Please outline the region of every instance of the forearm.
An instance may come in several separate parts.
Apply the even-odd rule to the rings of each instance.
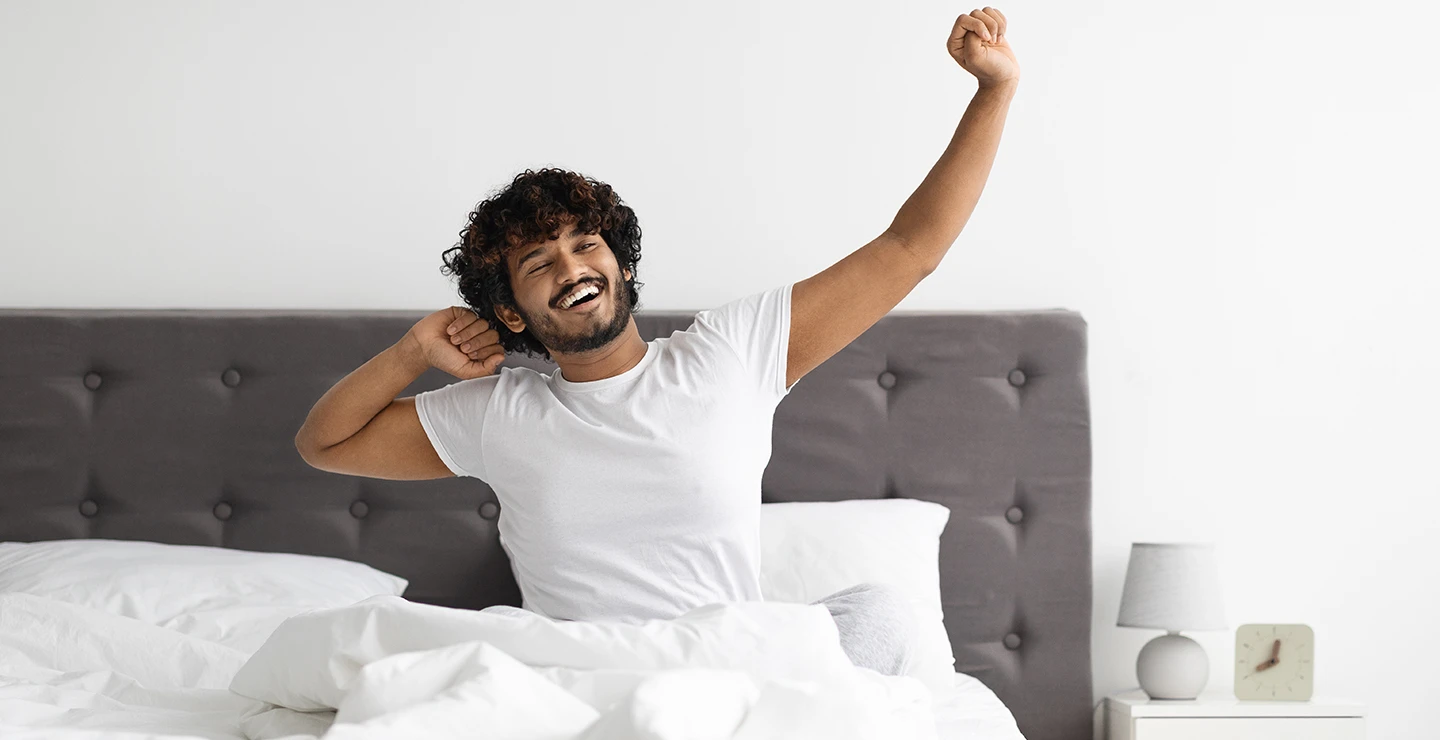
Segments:
[[[408,333],[400,341],[378,354],[335,384],[313,406],[295,439],[297,449],[307,455],[344,441],[363,428],[393,401],[396,397],[429,367],[417,344]]]
[[[935,269],[968,220],[980,197],[993,163],[1016,83],[979,88],[963,116],[949,145],[923,181],[901,208],[887,231],[901,239],[930,270]]]

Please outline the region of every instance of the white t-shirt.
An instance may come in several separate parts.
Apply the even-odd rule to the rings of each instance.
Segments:
[[[495,491],[501,505],[497,528],[527,609],[558,619],[634,621],[675,617],[706,603],[762,600],[759,583],[761,479],[770,457],[773,412],[784,396],[790,321],[791,283],[697,313],[691,327],[651,341],[641,362],[620,375],[589,382],[568,382],[558,368],[547,375],[524,367],[504,367],[495,375],[459,382],[415,396],[419,419],[439,456],[454,474],[482,479]]]

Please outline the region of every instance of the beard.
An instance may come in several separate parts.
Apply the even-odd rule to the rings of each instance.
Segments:
[[[516,308],[528,329],[550,353],[575,354],[596,350],[610,343],[622,334],[630,322],[633,306],[629,299],[629,287],[623,283],[607,277],[601,295],[591,300],[608,302],[610,307],[598,306],[588,313],[567,315],[562,309],[548,307],[542,314],[534,315]],[[608,310],[609,320],[604,318]]]

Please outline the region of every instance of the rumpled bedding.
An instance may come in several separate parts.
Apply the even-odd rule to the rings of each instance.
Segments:
[[[122,616],[53,599],[21,593],[0,594],[0,738],[136,738],[174,736],[213,738],[245,738],[237,723],[242,713],[265,709],[264,704],[228,691],[229,683],[248,658],[245,652]]]
[[[27,594],[0,594],[0,737],[115,738],[180,737],[273,740],[466,736],[546,740],[707,740],[711,738],[935,738],[931,692],[916,678],[886,676],[851,665],[840,648],[833,621],[823,606],[754,602],[705,606],[679,618],[638,624],[563,622],[505,606],[477,612],[412,603],[395,596],[377,596],[349,606],[302,613],[285,620],[253,654],[116,615]]]

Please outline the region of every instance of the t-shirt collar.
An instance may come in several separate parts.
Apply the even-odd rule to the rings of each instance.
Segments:
[[[638,377],[653,360],[658,352],[653,341],[646,343],[647,349],[645,354],[635,366],[615,376],[590,381],[578,382],[570,381],[564,378],[561,369],[557,367],[551,374],[552,381],[559,388],[569,392],[585,392],[602,389],[621,384]]]

